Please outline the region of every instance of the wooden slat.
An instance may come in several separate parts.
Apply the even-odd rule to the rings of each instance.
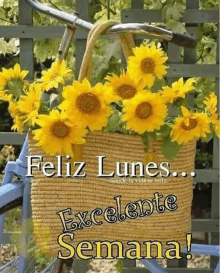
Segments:
[[[202,65],[196,64],[171,64],[168,70],[168,74],[165,76],[172,77],[219,77],[219,66],[214,64],[206,64]]]
[[[9,133],[4,132],[0,132],[0,145],[22,145],[24,142],[25,138],[25,134],[21,134],[9,132]]]
[[[188,48],[184,48],[184,63],[187,64],[192,64],[196,63],[196,48],[190,49]],[[198,36],[198,25],[190,24],[191,25],[187,24],[185,26],[188,34],[192,37],[197,40]],[[195,102],[194,93],[190,93],[189,95],[188,102],[191,107],[193,107],[195,106]]]
[[[166,269],[168,273],[172,272],[173,273],[213,273],[213,271],[212,269],[208,269],[200,268],[199,269],[193,268],[194,269],[186,268],[168,268],[170,269]],[[123,273],[150,273],[150,271],[145,268],[124,268],[123,271]]]
[[[200,268],[169,268],[168,270],[167,268],[167,273],[178,273],[176,272],[181,273],[204,273],[202,272],[207,273],[213,273],[213,270],[212,269]]]
[[[75,75],[77,79],[80,69],[82,61],[83,56],[85,51],[86,45],[86,40],[84,39],[78,38],[80,39],[76,39],[75,43],[76,47],[76,52],[75,56],[76,60],[76,71]],[[89,1],[87,0],[76,0],[76,10],[79,14],[79,16],[80,18],[88,21],[89,19]],[[82,35],[78,33],[86,33],[81,30],[82,29],[77,29],[76,34],[77,35]]]
[[[186,64],[192,64],[196,63],[196,48],[191,49],[185,48],[184,49],[184,56],[183,63]],[[197,0],[187,0],[186,3],[186,10],[185,14],[187,14],[191,13],[192,16],[192,9],[196,9],[193,11],[198,11],[199,7],[199,1]],[[190,24],[186,23],[185,25],[187,33],[192,37],[197,40],[198,36],[198,25]],[[187,267],[187,261],[186,254],[184,254],[183,257],[183,259],[179,261],[180,267],[188,268]],[[194,107],[194,93],[190,93],[189,95],[188,102],[191,107]]]
[[[150,271],[145,268],[140,268],[134,267],[132,268],[123,268],[123,273],[152,273]]]
[[[174,44],[170,43],[166,43],[166,44],[168,47],[168,53],[167,51],[168,57],[168,64],[169,66],[173,64],[180,64],[181,62],[181,48],[178,46]],[[172,116],[176,116],[176,109],[170,105],[169,108],[169,116],[172,117]],[[167,84],[170,85],[174,82],[178,80],[178,77],[171,77],[167,79]]]
[[[123,9],[121,15],[124,22],[155,22],[164,23],[164,21],[162,18],[162,14],[161,10],[147,10],[139,9],[133,10],[129,9],[125,9],[124,11]],[[218,10],[205,10],[191,9],[186,11],[181,19],[182,22],[188,23],[192,24],[193,23],[199,24],[197,23],[218,23],[219,19]]]
[[[72,266],[73,272],[82,273],[86,273],[88,270],[89,265],[89,261],[87,260],[77,260],[75,259]]]
[[[2,244],[12,244],[14,243],[13,238],[17,238],[20,237],[21,233],[22,232],[5,232],[7,231],[3,232],[3,240]]]
[[[33,39],[29,38],[24,38],[20,39],[20,64],[22,68],[29,71],[28,76],[27,74],[27,79],[32,80],[33,80],[34,76],[34,69],[33,52],[33,48],[34,44],[33,43]],[[32,9],[26,2],[25,0],[20,0],[19,3],[19,24],[23,24],[25,25],[32,26],[33,22],[33,17],[32,19],[33,14]]]
[[[142,0],[132,0],[131,3],[131,8],[134,9],[143,9],[144,7],[144,1]]]
[[[207,183],[210,182],[215,183],[219,183],[219,168],[215,168],[217,169],[208,169],[210,170],[202,169],[197,169],[195,170],[196,176],[194,179],[195,182]]]
[[[129,268],[137,266],[136,265],[136,260],[124,259],[123,262],[123,268]]]
[[[212,194],[211,213],[211,218],[214,219],[219,219],[219,183],[217,183],[212,185]],[[219,139],[215,138],[214,140],[213,147],[213,168],[218,168],[219,170]],[[219,230],[214,233],[211,233],[211,243],[219,245]],[[216,63],[219,64],[219,26],[218,24],[217,37],[217,44],[216,59]],[[211,260],[211,266],[214,267],[216,266],[218,262],[218,258],[216,257],[212,257]],[[219,98],[219,81],[220,80],[216,79],[216,92],[218,96],[218,100]],[[219,111],[219,100],[218,102],[218,113]]]
[[[38,38],[62,38],[65,30],[65,27],[61,26],[34,26],[22,25],[18,25],[16,26],[0,26],[0,37],[9,38],[33,38],[31,39]],[[78,39],[86,39],[87,37],[88,31],[82,29],[81,31],[77,31],[76,35],[75,33],[75,38]],[[101,37],[105,38],[104,35]]]
[[[170,268],[177,268],[175,267],[186,268],[187,266],[187,261],[184,253],[183,258],[184,259],[178,260],[168,260],[167,263],[167,267]],[[189,49],[186,51],[185,49],[184,59],[184,63],[188,63],[187,64],[191,63],[195,63],[195,59],[194,57],[196,53],[196,50],[194,49]],[[187,0],[186,3],[186,14],[188,13],[190,8],[192,8],[192,6],[190,6],[195,4],[195,0]],[[168,44],[169,48],[171,48],[168,53],[170,53],[171,54],[167,56],[169,57],[172,56],[171,62],[173,63],[172,59],[176,60],[175,59],[175,51],[173,52],[172,53],[172,48],[176,48],[174,45],[170,44]],[[181,67],[183,67],[183,65],[181,62],[180,52],[179,51],[177,58],[176,58],[178,61]],[[190,100],[191,99],[190,103],[193,104],[193,98],[191,94]],[[176,80],[180,77],[181,76],[177,76],[178,78],[171,78],[172,80]],[[196,30],[195,28],[195,32],[196,32],[198,28],[198,26]],[[192,77],[191,73],[190,72],[190,77]],[[187,54],[189,51],[189,57],[188,54]],[[180,51],[180,47],[178,47],[179,49]],[[198,4],[198,1],[196,0],[197,2]],[[175,73],[175,70],[174,71]]]
[[[218,232],[219,230],[219,221],[215,219],[193,219],[192,222],[192,229],[193,231],[202,232]]]

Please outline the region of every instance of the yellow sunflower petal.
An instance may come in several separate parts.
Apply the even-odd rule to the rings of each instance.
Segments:
[[[191,115],[190,111],[185,107],[183,106],[181,106],[181,111],[184,117],[190,117]]]

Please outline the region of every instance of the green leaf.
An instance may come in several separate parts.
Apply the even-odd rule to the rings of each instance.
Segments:
[[[175,142],[172,142],[170,138],[164,138],[163,141],[162,148],[162,152],[166,158],[170,160],[174,160],[177,156],[181,149],[181,146]]]
[[[205,138],[201,138],[201,141],[205,143],[208,143],[212,138],[213,140],[214,134],[214,133],[212,130],[210,134],[209,132]]]
[[[123,271],[123,260],[118,260],[116,264],[116,272],[118,273],[122,273]]]
[[[166,19],[166,17],[168,6],[169,5],[165,5],[162,9],[162,18],[165,22]]]
[[[40,62],[44,62],[47,59],[53,59],[56,57],[58,50],[60,42],[60,40],[58,39],[35,39],[35,44],[34,51],[36,59]]]
[[[148,135],[155,140],[157,139],[157,132],[155,131],[151,132],[148,132]]]
[[[164,78],[162,79],[157,79],[156,77],[154,84],[152,88],[152,91],[156,91],[156,92],[163,89],[161,88],[166,85],[165,79]]]
[[[146,147],[147,150],[149,147],[149,136],[147,132],[145,132],[145,133],[141,135],[143,143]]]
[[[162,125],[159,131],[159,134],[163,137],[168,137],[170,134],[171,129],[169,125],[168,124],[164,124],[163,127]]]
[[[172,19],[170,19],[166,24],[166,28],[169,29],[182,33],[185,33],[186,31],[185,27],[182,23]]]
[[[121,115],[121,113],[117,110],[115,109],[113,112],[113,113],[110,117],[108,121],[108,123],[104,131],[107,132],[118,132],[126,134],[127,132],[127,130],[125,128],[125,122],[122,121],[120,117]]]
[[[5,55],[8,51],[7,43],[2,39],[0,39],[0,54],[1,54]]]

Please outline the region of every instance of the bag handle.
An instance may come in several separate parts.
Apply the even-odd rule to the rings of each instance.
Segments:
[[[101,33],[108,29],[110,27],[119,23],[119,22],[111,20],[107,21],[103,21],[96,23],[90,31],[88,35],[87,43],[85,52],[83,58],[78,80],[78,81],[82,82],[82,81],[85,77],[89,80],[91,79],[92,71],[92,54],[95,44]],[[130,56],[133,55],[133,50],[132,50],[135,46],[134,39],[133,41],[133,36],[130,34],[128,34],[123,33],[119,35],[121,45],[126,59]]]

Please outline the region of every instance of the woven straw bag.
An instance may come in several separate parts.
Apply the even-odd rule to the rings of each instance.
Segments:
[[[165,250],[167,247],[166,242],[175,240],[185,247],[186,235],[191,229],[192,180],[191,176],[183,177],[173,177],[172,175],[164,180],[147,176],[143,179],[128,178],[121,180],[117,177],[97,177],[98,169],[98,161],[97,156],[105,156],[104,165],[104,172],[108,174],[115,170],[116,162],[140,162],[146,165],[150,160],[158,164],[168,161],[161,152],[162,140],[151,140],[148,151],[142,142],[141,137],[114,133],[93,132],[86,135],[86,143],[82,149],[76,146],[76,153],[81,153],[77,161],[86,162],[85,170],[87,178],[62,177],[45,177],[42,172],[36,168],[33,169],[33,174],[31,190],[31,198],[34,238],[39,250],[49,256],[55,257],[61,249],[63,256],[69,255],[69,251],[58,245],[57,238],[63,231],[61,220],[57,213],[71,207],[72,215],[65,214],[66,221],[71,218],[76,221],[75,214],[85,212],[89,215],[94,209],[99,208],[104,210],[108,207],[116,208],[115,196],[120,196],[122,213],[127,204],[140,200],[152,200],[156,192],[163,196],[159,204],[163,204],[165,197],[172,195],[177,197],[176,203],[178,207],[176,210],[166,210],[160,213],[154,209],[154,213],[134,219],[127,218],[123,221],[117,221],[111,224],[103,220],[103,216],[96,214],[97,221],[102,221],[102,224],[96,224],[74,231],[74,240],[68,242],[74,246],[83,241],[119,241],[123,243],[125,251],[129,247],[126,242],[133,241],[141,242],[150,240],[161,241]],[[171,174],[175,171],[180,174],[185,171],[189,175],[194,169],[196,140],[185,144],[175,160],[169,161]],[[35,146],[36,142],[30,132],[29,137],[29,155],[43,156],[44,162],[52,162],[57,167],[57,158],[46,154],[40,147]],[[63,172],[65,175],[65,163],[70,161],[63,156]],[[141,246],[143,253],[146,253],[146,246]],[[91,68],[86,67],[86,76]],[[145,212],[150,208],[145,204]],[[132,211],[132,205],[130,205],[130,211]],[[81,69],[81,79],[83,73]]]

